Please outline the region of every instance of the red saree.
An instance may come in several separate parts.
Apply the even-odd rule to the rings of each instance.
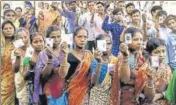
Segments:
[[[90,77],[89,72],[90,64],[91,66],[92,57],[91,53],[86,52],[84,56],[84,57],[83,61],[79,64],[74,75],[73,76],[73,77],[70,82],[68,86],[68,101],[69,105],[79,105],[81,104],[83,100],[85,95],[86,95],[88,88],[89,81]]]

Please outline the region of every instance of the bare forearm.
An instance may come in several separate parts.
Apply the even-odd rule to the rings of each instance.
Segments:
[[[20,67],[21,61],[20,57],[17,57],[15,62],[14,65],[14,71],[15,73],[19,71]]]
[[[47,65],[45,66],[42,73],[42,77],[44,78],[50,75],[52,71],[52,61],[48,61]]]
[[[121,71],[120,74],[120,80],[125,83],[128,83],[130,80],[130,70],[129,63],[126,57],[126,61],[125,59],[123,63],[122,63],[120,71]]]
[[[67,60],[68,55],[64,56],[64,57],[59,69],[59,73],[58,71],[60,77],[63,78],[65,78],[67,74],[70,67],[70,65]]]
[[[99,63],[95,71],[92,76],[91,81],[92,84],[95,85],[97,84],[99,79],[101,67],[101,63]]]

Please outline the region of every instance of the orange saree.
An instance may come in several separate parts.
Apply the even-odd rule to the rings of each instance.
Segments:
[[[8,44],[10,45],[7,45],[4,51],[4,55],[2,57],[2,67],[1,72],[2,70],[1,76],[2,80],[1,78],[1,105],[15,105],[15,91],[14,76],[15,73],[14,72],[12,69],[11,54],[11,53],[13,49],[14,48],[12,44]]]
[[[73,77],[70,82],[68,86],[68,101],[69,105],[80,105],[82,102],[88,90],[90,77],[90,72],[89,72],[92,59],[92,57],[91,53],[86,52],[84,56],[84,57],[83,61],[79,64],[76,70],[74,75],[73,76]]]

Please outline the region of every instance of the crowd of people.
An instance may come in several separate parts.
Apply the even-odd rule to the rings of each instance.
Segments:
[[[152,5],[150,9],[145,11],[135,7],[136,5],[131,2],[121,1],[77,1],[61,2],[53,1],[51,4],[40,1],[38,4],[38,11],[29,1],[25,1],[25,8],[17,7],[13,10],[7,2],[2,6],[3,10],[3,21],[1,25],[1,82],[1,105],[176,105],[176,15],[167,13],[161,5]],[[39,13],[36,15],[36,10]]]

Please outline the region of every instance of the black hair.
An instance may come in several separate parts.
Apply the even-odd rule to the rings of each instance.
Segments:
[[[96,5],[100,4],[103,5],[103,8],[105,4],[101,2],[97,2]]]
[[[4,21],[2,24],[2,32],[6,24],[10,24],[14,29],[14,34],[15,36],[15,33],[16,29],[14,24],[10,21],[6,20],[8,21]],[[13,37],[14,40],[14,36]]]
[[[126,6],[126,8],[131,7],[129,6],[134,6],[134,7],[136,6],[132,3],[128,3]]]
[[[168,15],[164,21],[164,22],[167,26],[169,20],[173,19],[174,20],[176,21],[176,15]]]
[[[78,33],[80,30],[86,30],[88,36],[88,30],[86,28],[82,27],[76,27],[74,33],[73,34],[73,38],[75,38],[75,37]]]
[[[129,33],[130,34],[131,34],[132,39],[134,37],[137,32],[138,34],[138,32],[142,34],[142,30],[138,29],[139,28],[130,27],[126,29],[124,33],[124,37],[125,39],[125,35]],[[132,52],[134,52],[136,50],[129,47],[129,51]]]
[[[54,25],[50,26],[46,29],[46,30],[45,34],[47,38],[50,36],[51,32],[56,31],[61,31],[59,27],[60,26]]]
[[[121,1],[123,0],[119,1],[118,0],[117,4],[121,3],[125,3],[125,1]]]
[[[153,50],[154,50],[161,45],[165,46],[166,45],[164,40],[156,38],[154,38],[150,39],[147,43],[146,47],[146,51],[150,54],[151,54]]]
[[[124,33],[124,35],[125,37],[125,34],[130,33],[133,38],[137,32],[139,32],[143,34],[142,32],[143,31],[137,28],[131,27],[130,27],[126,29]]]
[[[140,15],[140,11],[137,9],[135,9],[131,11],[130,15],[132,16],[134,14],[139,12]]]
[[[19,35],[17,34],[20,32],[24,31],[25,33],[29,35],[29,30],[23,27],[20,27],[16,30],[16,34],[15,39],[17,39]]]
[[[153,6],[151,10],[151,14],[157,10],[162,10],[164,9],[160,6],[156,5],[157,6]]]
[[[71,5],[72,3],[76,3],[76,1],[71,1],[67,4]]]
[[[162,10],[158,12],[156,16],[157,17],[163,16],[163,15],[167,16],[167,12],[163,10]]]
[[[123,14],[124,14],[121,8],[115,8],[112,13],[114,15],[115,15],[120,12]]]
[[[32,44],[34,37],[39,36],[37,35],[42,36],[43,41],[45,41],[44,38],[45,37],[41,34],[43,33],[35,32],[30,35],[31,36],[30,39],[31,44]]]
[[[5,7],[5,6],[9,6],[10,9],[10,5],[7,3],[6,2],[3,6],[3,10]]]
[[[13,12],[16,16],[16,12],[12,9],[7,9],[6,11],[5,9],[3,16],[4,14],[4,18],[6,14],[10,12]]]
[[[22,8],[21,7],[17,7],[16,6],[15,11],[18,9],[20,9],[22,12]]]

